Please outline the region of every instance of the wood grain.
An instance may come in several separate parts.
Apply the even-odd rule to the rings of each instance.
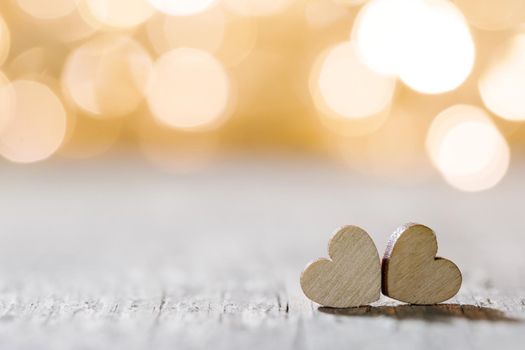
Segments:
[[[88,160],[71,164],[58,160],[26,166],[3,164],[0,174],[0,220],[0,350],[82,350],[291,349],[315,349],[492,350],[521,349],[525,343],[525,242],[522,194],[525,190],[525,163],[518,158],[498,187],[472,196],[449,188],[438,175],[423,181],[405,175],[396,179],[365,176],[327,161],[291,158],[261,160],[253,156],[219,162],[203,171],[184,175],[155,171],[142,160],[107,157],[105,161]],[[422,306],[403,304],[383,296],[370,306],[326,311],[304,297],[297,279],[308,259],[325,254],[326,231],[343,222],[362,222],[380,249],[386,245],[388,228],[411,216],[438,228],[440,252],[453,259],[462,269],[464,280],[460,292],[444,305]]]
[[[295,292],[291,286],[297,285],[296,277],[288,280],[282,270],[272,278],[254,274],[249,277],[245,274],[231,270],[227,279],[212,274],[195,276],[175,270],[155,283],[150,273],[115,276],[101,273],[92,280],[84,276],[82,288],[75,282],[68,285],[69,275],[58,279],[41,278],[28,274],[13,280],[0,279],[0,348],[12,350],[54,350],[59,349],[82,350],[115,349],[147,350],[190,349],[318,349],[326,347],[333,349],[364,348],[373,350],[395,345],[407,350],[420,350],[423,346],[433,349],[520,349],[525,339],[525,294],[518,291],[511,294],[479,288],[469,284],[447,304],[424,306],[402,304],[384,297],[371,306],[344,309],[320,308],[307,301],[299,291]]]
[[[377,250],[372,240],[366,231],[356,226],[345,226],[337,231],[329,242],[328,252],[331,259],[319,259],[310,263],[303,272],[300,279],[302,290],[309,299],[323,306],[345,308],[366,305],[378,300],[380,295],[381,283],[381,271],[380,262]]]
[[[436,236],[430,228],[419,224],[406,224],[397,229],[390,238],[382,262],[382,290],[385,295],[404,302],[415,304],[436,304],[450,299],[459,291],[462,281],[462,276],[458,267],[452,262],[443,258],[435,257],[438,249]]]

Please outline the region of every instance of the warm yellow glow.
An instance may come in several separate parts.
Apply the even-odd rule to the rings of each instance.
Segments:
[[[2,65],[5,61],[9,53],[11,41],[9,29],[6,24],[3,18],[3,17],[0,16],[0,65]]]
[[[14,90],[8,79],[4,73],[0,72],[0,136],[4,129],[10,122],[14,115],[15,99]]]
[[[217,51],[216,55],[228,68],[239,64],[251,53],[256,45],[258,34],[258,27],[257,18],[254,17],[240,16],[235,15],[230,12],[224,11],[226,18],[225,28],[221,47]]]
[[[427,136],[427,149],[434,164],[444,177],[452,186],[465,191],[478,191],[485,190],[494,186],[503,178],[507,171],[510,159],[510,150],[504,138],[484,111],[478,107],[467,105],[456,105],[441,112],[434,121]]]
[[[363,60],[371,69],[383,74],[399,74],[405,56],[408,55],[409,37],[411,26],[413,25],[410,21],[414,0],[373,0],[366,4],[359,13],[355,21],[352,33],[352,37]]]
[[[14,107],[13,117],[0,135],[0,154],[13,162],[28,163],[40,161],[49,157],[59,148],[63,141],[66,130],[66,113],[60,100],[47,86],[34,81],[19,80],[12,83],[16,101]]]
[[[396,75],[407,85],[417,91],[424,93],[442,93],[455,89],[465,81],[472,69],[475,57],[475,48],[470,32],[461,12],[447,0],[372,0],[364,6],[357,18],[352,35],[364,62],[372,69],[380,73]]]
[[[66,16],[74,11],[77,5],[78,0],[55,0],[51,1],[33,0],[16,0],[16,1],[21,9],[28,14],[36,18],[43,19],[53,19],[62,17]]]
[[[140,151],[147,161],[160,170],[172,173],[185,173],[197,171],[207,166],[213,159],[217,152],[219,138],[217,133],[213,131],[207,132],[190,133],[167,128],[157,124],[151,125],[149,118],[140,119],[135,127],[139,144]]]
[[[525,33],[516,36],[512,38],[499,47],[495,52],[490,63],[481,75],[478,84],[483,101],[487,108],[496,114],[508,120],[525,120]]]
[[[192,15],[204,11],[212,6],[217,0],[148,0],[155,8],[164,13],[171,15],[179,16],[183,16]]]
[[[85,159],[97,156],[107,152],[116,142],[121,132],[123,119],[119,118],[115,119],[99,119],[91,118],[80,114],[78,115],[72,115],[70,119],[71,123],[68,127],[68,131],[63,145],[58,152],[60,156],[75,159]]]
[[[316,79],[317,89],[314,85],[314,98],[318,90],[321,100],[315,103],[322,111],[325,106],[339,116],[345,118],[363,118],[377,114],[389,108],[395,88],[395,78],[381,75],[372,71],[361,62],[356,54],[354,45],[350,42],[346,42],[331,48],[322,61],[318,75]]]
[[[349,6],[356,6],[360,5],[364,3],[369,0],[331,0],[335,3],[336,3]]]
[[[239,16],[225,10],[221,7],[213,7],[205,11],[191,16],[172,16],[158,15],[147,22],[146,27],[147,36],[155,51],[159,55],[177,48],[187,47],[205,50],[215,55],[225,66],[230,67],[237,65],[252,51],[256,43],[258,31],[257,18],[253,17]]]
[[[469,75],[473,67],[475,59],[475,47],[468,27],[461,13],[448,1],[441,1],[437,2],[431,1],[425,6],[418,7],[415,24],[419,26],[413,27],[410,52],[401,68],[400,75],[401,80],[409,86],[418,91],[425,93],[440,93],[452,90],[462,84]]]
[[[272,1],[264,0],[223,0],[226,5],[227,6],[238,14],[246,16],[267,16],[282,12],[288,8],[293,2],[293,0],[270,0]]]
[[[62,78],[62,84],[65,91],[75,104],[88,113],[103,118],[128,114],[135,110],[143,99],[152,68],[152,61],[149,55],[142,46],[132,39],[128,37],[117,35],[106,35],[94,39],[76,49],[69,57],[66,63]]]
[[[26,79],[30,80],[36,77],[40,77],[47,74],[61,72],[63,65],[63,53],[50,47],[32,47],[22,52],[15,57],[11,58],[7,70],[11,79]]]
[[[465,15],[471,24],[481,29],[488,30],[500,30],[510,28],[517,25],[521,22],[525,21],[525,0],[453,0]]]
[[[181,48],[169,52],[160,57],[155,64],[152,84],[148,96],[148,102],[153,115],[162,123],[173,128],[188,129],[194,129],[209,128],[216,125],[225,117],[231,92],[229,78],[222,65],[212,55],[205,51],[187,48]]]
[[[312,1],[308,1],[305,8],[305,17],[308,24],[312,27],[324,27],[329,25],[335,22],[348,16],[350,11],[344,6],[335,2],[323,0],[314,0]]]
[[[397,102],[388,113],[388,118],[371,134],[358,137],[339,137],[333,134],[327,135],[327,144],[333,146],[336,155],[357,173],[367,176],[371,175],[386,178],[390,181],[394,178],[414,184],[428,177],[429,168],[421,165],[421,133],[418,126],[422,118],[421,112],[409,109]]]
[[[214,53],[221,47],[223,41],[226,23],[225,15],[222,9],[215,7],[211,9],[192,16],[158,16],[149,23],[147,28],[149,37],[157,52],[162,53],[181,47],[188,47],[202,49]]]
[[[51,20],[47,20],[47,19],[39,21],[37,25],[39,34],[43,34],[47,37],[60,42],[70,43],[87,38],[95,33],[102,25],[98,22],[97,22],[86,8],[88,6],[83,2],[86,0],[75,0],[79,5],[73,11],[68,13],[63,16],[54,18]],[[37,42],[38,45],[44,45],[45,42]],[[40,2],[43,4],[48,4],[48,2]]]
[[[96,20],[105,25],[117,28],[129,28],[134,27],[142,23],[152,16],[154,12],[154,8],[151,5],[148,0],[76,0],[85,2],[85,7]]]

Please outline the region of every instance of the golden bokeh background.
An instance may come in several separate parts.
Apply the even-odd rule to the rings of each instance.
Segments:
[[[6,161],[23,164],[47,161],[51,158],[81,159],[99,157],[109,152],[136,152],[156,166],[168,171],[186,171],[199,167],[228,152],[299,152],[334,158],[363,173],[389,177],[409,174],[413,178],[428,176],[427,168],[439,172],[447,183],[460,191],[483,191],[497,185],[525,148],[525,0],[104,0],[4,0],[0,5],[0,154]]]

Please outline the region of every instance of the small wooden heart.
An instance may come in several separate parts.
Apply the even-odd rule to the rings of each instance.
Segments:
[[[312,262],[306,267],[301,276],[300,281],[303,292],[311,300],[323,306],[340,308],[353,307],[369,304],[379,299],[381,286],[381,270],[378,252],[372,240],[365,230],[355,226],[345,226],[336,232],[330,241],[328,247],[328,252],[331,259],[322,258]]]
[[[436,304],[447,300],[454,296],[459,290],[462,282],[462,276],[458,267],[452,262],[444,258],[436,257],[438,247],[435,233],[429,228],[423,225],[410,223],[400,227],[391,235],[382,263],[382,294],[401,301],[414,304]]]

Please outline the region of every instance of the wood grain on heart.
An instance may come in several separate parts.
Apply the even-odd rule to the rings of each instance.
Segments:
[[[381,286],[381,271],[379,255],[373,242],[367,232],[357,226],[345,226],[336,232],[330,241],[328,247],[328,252],[331,259],[321,258],[309,264],[302,273],[300,281],[303,292],[311,300],[323,306],[343,308],[369,304],[379,299]]]
[[[382,263],[382,290],[385,295],[404,302],[415,304],[433,304],[445,301],[452,297],[459,291],[462,281],[462,276],[458,267],[452,262],[444,258],[436,257],[438,247],[435,233],[429,228],[423,225],[410,223],[400,227],[391,235]]]

